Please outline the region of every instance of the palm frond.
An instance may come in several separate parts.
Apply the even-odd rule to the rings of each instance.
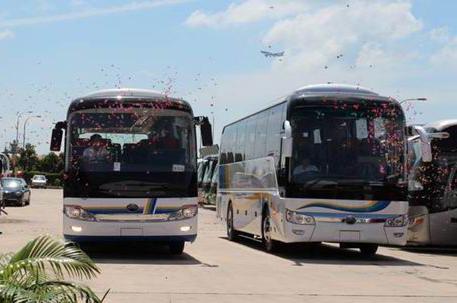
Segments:
[[[103,302],[89,287],[79,284],[69,282],[61,281],[47,281],[45,282],[36,284],[31,287],[37,289],[43,294],[40,298],[40,303],[46,303],[75,302],[98,303]]]
[[[8,253],[0,255],[0,270],[9,263],[13,255],[13,253]]]
[[[102,303],[108,292],[100,299],[89,287],[76,283],[65,281],[65,277],[80,278],[91,278],[100,272],[98,268],[86,254],[73,244],[54,239],[49,236],[42,236],[31,241],[23,248],[14,254],[0,255],[0,303],[75,303],[79,302],[96,303]]]
[[[45,272],[48,266],[57,278],[62,278],[66,275],[73,278],[73,277],[81,279],[86,278],[90,279],[100,272],[98,268],[90,258],[81,250],[71,243],[66,243],[60,240],[57,240],[49,236],[41,236],[31,241],[27,245],[15,254],[11,256],[9,262],[2,268],[4,278],[15,274],[13,273],[27,274],[27,272]]]

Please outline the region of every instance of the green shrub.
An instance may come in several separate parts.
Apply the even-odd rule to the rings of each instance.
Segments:
[[[58,178],[56,178],[52,184],[54,186],[61,186],[62,184],[61,185],[61,180]]]

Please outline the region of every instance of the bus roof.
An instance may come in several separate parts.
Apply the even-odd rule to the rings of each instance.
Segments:
[[[124,101],[142,100],[140,102],[172,102],[187,109],[192,114],[192,109],[190,104],[182,99],[171,97],[157,91],[145,89],[123,88],[116,88],[114,89],[107,89],[94,92],[82,97],[80,97],[72,101],[69,108],[68,113],[79,110],[94,107],[98,101],[122,103]]]
[[[143,89],[127,88],[118,88],[116,89],[106,89],[93,92],[85,96],[77,99],[94,99],[113,98],[124,97],[145,98],[165,98],[166,96],[158,91],[152,90]]]
[[[225,128],[257,114],[283,103],[299,99],[317,97],[315,98],[324,97],[333,97],[338,96],[347,97],[366,98],[370,100],[389,101],[399,103],[394,98],[384,97],[366,88],[356,85],[338,84],[330,83],[328,84],[321,84],[304,86],[296,90],[283,98],[281,102],[276,103],[235,121],[224,126],[223,131],[224,133]]]
[[[430,123],[425,125],[425,128],[428,129],[433,129],[437,131],[438,132],[445,130],[450,127],[457,125],[457,119],[449,119],[447,120],[441,120]]]
[[[314,96],[337,95],[348,95],[355,96],[353,95],[361,96],[359,95],[366,96],[371,96],[378,97],[378,94],[368,89],[359,86],[342,84],[319,84],[315,85],[310,85],[302,87],[293,92],[291,96],[297,98],[304,96],[310,95]]]

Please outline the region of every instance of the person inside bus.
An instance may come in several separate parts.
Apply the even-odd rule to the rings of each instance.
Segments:
[[[162,130],[159,138],[157,144],[161,149],[175,149],[179,148],[179,141],[174,137],[173,133],[172,126],[168,125],[165,125],[165,126]]]
[[[83,163],[88,164],[96,164],[109,163],[111,160],[111,156],[106,146],[103,142],[102,136],[98,134],[95,134],[90,137],[90,146],[85,149],[82,156]]]
[[[293,173],[294,179],[299,178],[299,179],[303,178],[307,176],[313,175],[317,173],[319,173],[319,171],[318,167],[312,164],[308,156],[304,156],[300,165],[296,166],[293,171]]]
[[[177,139],[173,136],[169,126],[164,126],[159,132],[155,131],[151,131],[148,135],[148,138],[140,142],[140,146],[146,146],[151,147],[155,149],[175,149],[179,147],[179,143]]]

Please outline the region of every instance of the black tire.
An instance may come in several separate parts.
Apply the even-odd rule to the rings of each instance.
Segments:
[[[171,254],[174,255],[182,255],[184,250],[185,244],[185,242],[183,241],[175,241],[169,243],[169,249]]]
[[[233,221],[233,210],[232,205],[230,202],[227,212],[227,218],[226,222],[227,238],[231,241],[236,241],[238,237],[239,234],[238,233],[234,228]]]
[[[274,252],[278,251],[279,247],[279,243],[271,238],[271,219],[270,214],[268,209],[263,210],[262,223],[262,240],[264,247],[264,249],[268,252]]]
[[[372,244],[366,244],[364,245],[359,247],[359,249],[361,253],[364,257],[374,257],[376,254],[378,247],[378,245]]]
[[[17,202],[16,206],[17,205],[19,207],[24,207],[26,206],[26,202],[24,198],[25,197],[21,197]]]

